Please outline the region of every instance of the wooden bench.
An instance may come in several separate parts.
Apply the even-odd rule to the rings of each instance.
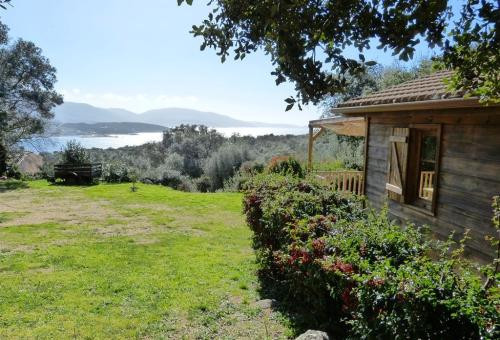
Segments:
[[[69,184],[91,184],[102,176],[102,163],[92,163],[90,164],[81,164],[77,165],[71,164],[56,164],[54,167],[54,181],[60,179]]]

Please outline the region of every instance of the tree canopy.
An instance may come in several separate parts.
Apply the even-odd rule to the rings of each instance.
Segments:
[[[383,66],[379,64],[373,66],[367,67],[365,73],[356,77],[346,76],[347,81],[345,89],[342,93],[327,95],[321,103],[323,109],[322,118],[330,117],[332,115],[331,108],[336,106],[341,103],[350,99],[385,89],[392,86],[430,74],[441,69],[442,65],[442,61],[435,61],[428,59],[422,59],[412,66],[406,67],[400,63],[396,62],[389,66]]]
[[[246,55],[261,49],[270,56],[277,84],[289,81],[295,84],[296,95],[286,99],[288,110],[296,103],[320,103],[326,96],[345,92],[348,80],[364,74],[367,67],[373,66],[376,62],[365,60],[364,52],[375,45],[380,49],[392,51],[394,56],[406,61],[412,58],[417,45],[423,40],[431,47],[440,46],[444,55],[444,66],[457,70],[451,84],[457,89],[463,89],[474,95],[480,95],[484,101],[499,101],[499,52],[500,44],[496,26],[499,21],[499,4],[494,0],[468,0],[462,9],[460,18],[455,18],[447,0],[418,1],[402,0],[264,0],[258,1],[236,0],[210,0],[211,11],[201,25],[193,25],[192,34],[203,39],[201,49],[214,48],[223,63],[232,52],[235,59],[244,59]],[[346,47],[353,47],[359,51],[358,58],[351,58],[345,55]],[[177,0],[181,5],[185,0]]]
[[[56,81],[56,69],[50,65],[49,60],[42,55],[41,49],[31,42],[20,39],[10,44],[8,38],[8,28],[0,22],[0,175],[6,170],[7,157],[12,147],[16,145],[20,140],[28,138],[34,134],[43,132],[46,122],[53,117],[52,109],[63,102],[63,98],[53,89]]]

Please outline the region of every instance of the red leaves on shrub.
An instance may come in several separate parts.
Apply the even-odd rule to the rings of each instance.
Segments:
[[[301,264],[307,264],[311,262],[312,261],[312,257],[310,255],[306,250],[293,248],[290,253],[289,263],[290,265],[295,264],[299,259]]]
[[[315,258],[316,257],[317,257],[321,258],[325,256],[325,248],[326,244],[324,239],[316,239],[312,241],[312,245]]]
[[[259,204],[261,200],[259,196],[255,194],[250,194],[245,196],[245,205],[247,209],[250,208],[255,207]]]
[[[354,268],[352,264],[346,263],[342,261],[337,259],[334,263],[330,265],[329,270],[334,271],[338,271],[345,274],[349,275],[354,273],[355,272]]]
[[[381,286],[385,283],[385,280],[381,278],[375,278],[367,281],[367,285],[374,288],[377,288]]]
[[[342,308],[343,312],[347,312],[354,309],[357,305],[357,301],[356,297],[352,295],[352,289],[354,288],[354,284],[351,282],[347,284],[347,285],[344,289],[341,294],[341,299],[343,303]]]

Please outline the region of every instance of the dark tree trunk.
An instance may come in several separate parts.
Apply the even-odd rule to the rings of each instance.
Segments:
[[[4,143],[3,139],[0,136],[0,176],[4,175],[6,173],[7,161],[7,150]]]

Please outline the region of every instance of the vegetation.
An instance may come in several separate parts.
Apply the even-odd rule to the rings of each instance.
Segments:
[[[450,2],[443,0],[419,2],[402,0],[394,1],[305,1],[299,0],[250,2],[243,0],[231,1],[220,0],[209,2],[212,10],[202,24],[193,26],[192,34],[203,39],[201,51],[207,47],[215,49],[222,62],[233,53],[236,60],[245,58],[247,54],[263,49],[271,58],[277,85],[289,81],[295,84],[296,96],[286,99],[288,111],[296,102],[317,104],[327,95],[345,93],[349,78],[363,75],[367,67],[373,66],[376,62],[365,60],[364,52],[377,43],[377,48],[392,51],[394,55],[405,61],[412,59],[416,46],[422,38],[431,49],[438,44],[444,54],[444,66],[458,70],[451,84],[455,89],[471,91],[487,100],[497,101],[500,93],[498,82],[500,57],[498,53],[500,42],[496,28],[498,21],[499,6],[496,0],[469,0],[463,7],[458,18],[454,17]],[[359,51],[359,55],[356,59],[346,56],[345,49],[350,46]],[[457,22],[450,31],[446,29],[454,18]]]
[[[88,154],[81,144],[75,141],[69,141],[65,147],[62,153],[62,159],[63,163],[67,164],[78,165],[87,164],[91,161]]]
[[[293,332],[286,319],[277,312],[264,312],[254,304],[258,299],[255,260],[250,244],[250,233],[241,214],[241,195],[233,193],[202,194],[181,192],[157,186],[137,184],[138,192],[131,192],[129,184],[102,185],[89,187],[73,187],[49,185],[43,181],[29,182],[0,181],[0,201],[11,203],[0,207],[0,338],[195,338],[200,339],[227,338],[287,338]]]
[[[43,132],[47,121],[53,117],[52,108],[62,103],[62,97],[53,89],[56,81],[55,68],[51,66],[47,58],[42,55],[42,51],[31,42],[19,39],[9,45],[8,28],[0,20],[0,176],[6,172],[8,160],[15,154],[15,149],[19,141],[29,138],[35,134]],[[7,4],[7,1],[3,1],[0,5],[5,8],[2,3]]]
[[[268,172],[274,174],[279,174],[285,176],[289,176],[303,178],[305,175],[305,171],[297,160],[292,157],[288,156],[283,156],[279,157],[275,157],[269,162]]]
[[[205,165],[204,173],[208,178],[212,191],[223,187],[224,181],[234,176],[244,162],[248,161],[251,159],[248,149],[238,146],[229,144],[224,146],[223,146],[208,158]]]
[[[383,66],[378,64],[373,66],[367,67],[364,74],[357,76],[347,76],[347,82],[346,87],[342,93],[327,94],[321,103],[323,109],[323,118],[331,116],[331,108],[336,107],[338,104],[353,98],[369,94],[370,93],[380,91],[407,81],[412,80],[429,75],[438,70],[442,69],[442,64],[437,60],[424,59],[415,62],[414,65],[406,66],[396,61],[390,66]]]
[[[496,273],[488,272],[490,285],[484,285],[475,268],[461,258],[463,244],[451,252],[451,241],[445,244],[429,241],[422,231],[410,225],[403,228],[390,222],[386,215],[363,210],[355,198],[349,199],[320,184],[292,177],[272,176],[256,176],[248,185],[243,204],[248,223],[254,234],[253,244],[257,254],[260,276],[268,290],[287,304],[292,311],[301,314],[301,321],[311,327],[318,327],[348,338],[399,338],[494,339],[498,336],[497,309],[499,301]]]
[[[135,171],[140,182],[161,184],[192,191],[214,191],[223,189],[236,190],[248,175],[257,171],[247,171],[251,168],[265,167],[273,157],[292,154],[303,167],[307,158],[307,136],[277,136],[271,135],[255,137],[236,135],[226,138],[219,133],[203,126],[183,125],[176,128],[166,130],[162,143],[150,143],[139,146],[110,149],[95,149],[85,150],[91,162],[104,163],[104,180],[111,183],[129,182],[129,171]],[[341,137],[331,133],[327,133],[315,142],[314,151],[316,168],[324,170],[337,170],[343,168],[361,169],[363,162],[363,143],[361,139]],[[64,161],[64,152],[42,154],[45,164],[41,172],[50,177],[53,164]]]

